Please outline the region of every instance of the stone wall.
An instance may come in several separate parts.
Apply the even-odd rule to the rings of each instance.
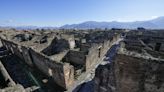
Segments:
[[[100,53],[98,48],[100,47],[97,45],[95,45],[93,46],[89,49],[88,55],[86,55],[86,65],[85,63],[86,70],[91,69],[92,69],[92,67],[96,64],[98,63],[96,62],[100,62],[99,52],[100,54],[101,52]]]
[[[139,58],[131,56],[124,55],[122,54],[118,54],[115,59],[114,62],[106,64],[107,65],[102,65],[97,68],[96,73],[94,80],[94,87],[95,92],[163,92],[164,90],[164,67],[164,62],[162,61],[158,61],[147,59]]]
[[[108,39],[106,42],[105,40],[102,46],[102,50],[101,57],[103,57],[112,45],[114,43],[112,42],[116,42],[114,41],[110,42]],[[118,40],[117,38],[116,40]]]
[[[29,66],[33,67],[34,66],[33,63],[31,53],[29,52],[29,48],[24,46],[22,46],[22,53],[24,58],[25,64],[26,62]]]
[[[85,65],[86,60],[85,55],[85,53],[81,51],[78,51],[70,50],[66,56],[65,57],[65,61],[72,64],[79,65]]]
[[[115,72],[114,67],[114,65],[113,64],[115,63],[110,63],[112,64],[100,65],[99,65],[97,69],[96,69],[94,81],[94,92],[116,92],[116,85],[115,74],[114,70]]]
[[[164,52],[164,42],[161,46],[160,51]]]
[[[5,68],[1,61],[0,62],[0,73],[3,77],[4,81],[4,84],[2,85],[13,86],[17,84],[12,80],[12,79]],[[1,80],[1,82],[2,82],[2,81]]]
[[[26,46],[21,46],[12,42],[7,40],[1,39],[3,46],[4,46],[14,54],[16,55],[20,58],[26,63],[31,66],[35,66],[42,72],[48,76],[53,78],[54,82],[65,89],[69,89],[67,88],[73,85],[74,77],[74,70],[73,66],[69,65],[71,64],[58,62],[52,60],[47,56],[41,53],[37,52],[30,48],[24,47]]]
[[[10,50],[11,52],[19,57],[21,57],[19,58],[23,60],[25,58],[23,58],[21,46],[13,42],[7,40],[1,39],[1,41],[4,47],[5,45],[6,49]]]
[[[46,55],[50,56],[56,54],[57,54],[65,50],[68,50],[69,48],[69,42],[67,40],[63,39],[54,38],[49,46],[43,50],[41,52],[45,54]]]
[[[157,61],[141,59],[142,58],[136,58],[129,56],[122,55],[118,55],[115,62],[116,62],[116,72],[118,72],[116,76],[117,80],[117,84],[120,84],[117,86],[118,92],[163,92],[164,88],[164,78],[163,80],[164,75],[163,70],[164,72],[164,63],[161,61]]]
[[[64,63],[63,68],[64,75],[65,83],[67,89],[71,87],[72,87],[73,84],[74,86],[74,71],[75,71],[73,66],[72,66],[68,63]]]
[[[88,55],[86,55],[86,70],[90,69],[91,68],[100,62],[101,62],[106,53],[112,45],[114,41],[111,41],[111,43],[108,39],[107,41],[102,42],[104,43],[98,44],[93,44],[91,48],[89,50]]]
[[[70,65],[57,62],[54,61],[50,59],[46,56],[45,55],[34,51],[35,50],[30,49],[30,52],[34,63],[38,68],[39,69],[43,72],[48,76],[53,78],[55,82],[56,83],[60,86],[66,89],[71,85],[72,85],[73,82],[71,81],[69,81],[74,79],[74,72],[73,72],[74,70],[72,66]],[[64,79],[67,78],[66,80]]]

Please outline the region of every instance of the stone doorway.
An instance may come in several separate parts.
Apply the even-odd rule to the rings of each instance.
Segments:
[[[155,51],[159,51],[162,44],[160,43],[156,43],[155,47]]]

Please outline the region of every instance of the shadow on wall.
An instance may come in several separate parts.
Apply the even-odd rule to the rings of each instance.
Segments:
[[[65,50],[69,49],[69,42],[67,40],[63,39],[53,38],[55,39],[51,42],[50,46],[49,46],[42,51],[41,52],[46,55],[50,56],[56,54],[57,54],[64,51]]]
[[[90,80],[92,81],[89,81],[77,86],[72,92],[94,92],[94,80]]]

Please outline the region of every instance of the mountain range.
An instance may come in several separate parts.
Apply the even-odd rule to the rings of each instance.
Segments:
[[[164,15],[163,17],[159,17],[151,20],[143,21],[127,22],[119,22],[115,21],[109,22],[103,22],[89,21],[77,24],[73,24],[69,25],[68,24],[60,27],[45,27],[29,26],[13,26],[15,27],[9,26],[4,26],[6,27],[2,26],[4,27],[1,26],[0,28],[15,28],[19,30],[25,29],[29,30],[27,29],[38,29],[36,28],[43,29],[41,28],[48,29],[88,29],[103,28],[101,29],[108,28],[108,29],[115,28],[120,28],[131,29],[135,29],[139,27],[142,27],[148,29],[164,29]]]
[[[101,28],[123,28],[134,29],[138,27],[143,27],[149,29],[164,29],[164,17],[158,17],[158,18],[150,20],[144,21],[127,22],[119,22],[115,21],[109,22],[103,22],[89,21],[77,24],[65,25],[59,28],[70,29],[74,29],[72,28],[81,29],[86,29]]]

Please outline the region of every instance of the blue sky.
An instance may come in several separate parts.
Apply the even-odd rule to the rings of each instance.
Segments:
[[[0,26],[23,26],[27,25],[42,26],[60,26],[66,24],[71,24],[78,23],[86,21],[132,21],[147,20],[160,16],[164,16],[164,0],[0,0]]]

